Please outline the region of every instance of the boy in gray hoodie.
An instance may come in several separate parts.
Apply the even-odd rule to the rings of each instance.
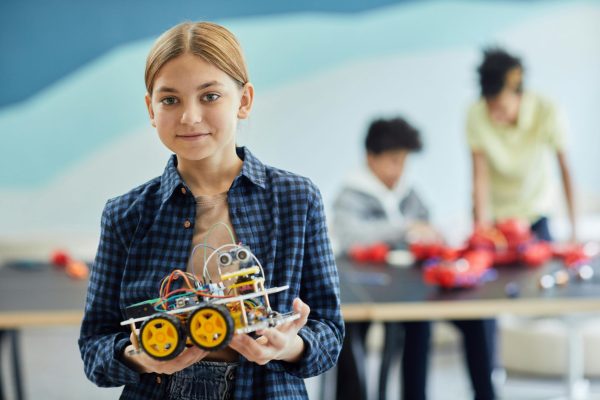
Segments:
[[[423,149],[419,131],[402,118],[376,120],[370,125],[365,142],[366,154],[366,165],[347,179],[334,203],[333,216],[333,234],[337,240],[339,250],[346,253],[352,245],[367,245],[384,241],[394,247],[403,247],[410,242],[439,240],[440,236],[428,222],[429,211],[416,191],[402,179],[406,161],[409,155]],[[431,332],[430,322],[426,321],[386,324],[386,349],[393,349],[395,343],[388,342],[401,340],[388,332],[404,331],[404,340],[402,362],[402,398],[406,400],[425,400],[429,345]],[[452,321],[462,333],[466,359],[476,400],[491,400],[495,398],[491,377],[495,347],[495,320]],[[357,347],[364,350],[364,341],[370,323],[346,323],[346,339],[338,363],[338,399],[357,398],[357,389],[349,382],[364,382],[362,360],[354,360]],[[361,343],[352,343],[355,352],[350,351],[350,339]],[[389,354],[383,360],[389,361]]]

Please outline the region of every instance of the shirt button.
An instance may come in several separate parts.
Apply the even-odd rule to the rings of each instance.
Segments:
[[[183,195],[187,194],[187,189],[185,187],[181,187],[181,192]]]
[[[160,376],[157,376],[156,378],[156,382],[157,384],[161,384],[162,380]]]
[[[183,225],[185,229],[187,229],[191,227],[191,222],[189,220],[185,220],[185,221]]]

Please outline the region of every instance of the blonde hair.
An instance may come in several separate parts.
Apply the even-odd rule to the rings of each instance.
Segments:
[[[152,94],[155,77],[163,66],[172,59],[186,53],[194,54],[215,66],[227,74],[242,87],[249,81],[247,68],[240,44],[232,33],[220,25],[208,22],[185,22],[177,25],[164,32],[155,42],[147,57],[145,73],[145,83],[148,94]]]

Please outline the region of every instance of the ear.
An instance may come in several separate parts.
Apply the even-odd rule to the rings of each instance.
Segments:
[[[249,117],[252,108],[254,95],[254,89],[252,83],[246,83],[243,88],[242,95],[240,101],[240,106],[238,110],[237,117],[240,119],[245,119]]]
[[[147,93],[145,96],[145,100],[149,115],[151,124],[154,127],[156,127],[156,125],[154,117],[154,113],[152,105],[151,96]]]

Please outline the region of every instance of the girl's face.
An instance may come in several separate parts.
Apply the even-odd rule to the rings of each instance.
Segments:
[[[227,74],[215,66],[192,54],[184,54],[169,61],[160,69],[155,78],[152,96],[146,95],[146,101],[152,125],[156,127],[160,138],[166,147],[175,153],[181,160],[198,161],[213,157],[218,161],[230,154],[234,154],[237,120],[248,118],[251,109],[253,97],[253,86],[248,83],[242,88]]]

